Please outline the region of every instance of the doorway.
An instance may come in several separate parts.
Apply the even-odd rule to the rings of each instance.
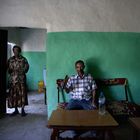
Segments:
[[[38,92],[38,83],[39,81],[43,81],[45,83],[43,75],[44,69],[46,69],[46,36],[47,30],[45,29],[32,28],[18,27],[6,27],[8,28],[3,28],[8,31],[8,35],[7,42],[10,42],[10,45],[6,45],[8,46],[7,55],[7,59],[14,54],[12,54],[12,51],[8,51],[10,47],[11,43],[15,44],[20,46],[22,50],[22,55],[27,58],[28,61],[30,66],[29,70],[27,74],[27,80],[28,98],[29,106],[25,107],[25,111],[27,110],[28,112],[26,113],[31,113],[29,112],[36,113],[41,113],[40,110],[41,106],[47,110],[47,108],[45,104],[46,99],[45,98],[46,93],[42,92]],[[6,113],[9,114],[14,110],[7,107],[6,108]],[[35,105],[39,106],[35,109],[33,111],[31,107],[35,106]],[[8,80],[8,73],[7,75],[7,82]],[[7,84],[6,87],[7,89]]]

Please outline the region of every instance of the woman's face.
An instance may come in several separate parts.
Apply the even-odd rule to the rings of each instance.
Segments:
[[[19,48],[15,48],[14,47],[13,52],[15,56],[19,56],[20,52]]]

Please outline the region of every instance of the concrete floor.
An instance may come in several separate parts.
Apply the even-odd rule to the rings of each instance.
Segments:
[[[19,115],[11,117],[9,114],[14,110],[7,108],[7,114],[5,118],[0,119],[0,140],[31,140],[29,139],[38,140],[50,140],[51,130],[46,127],[47,121],[47,107],[44,103],[44,94],[42,93],[33,92],[29,92],[28,97],[29,101],[29,105],[25,107],[25,109],[28,114],[26,117],[22,117]],[[132,127],[128,124],[123,124],[125,125],[121,125],[115,130],[113,132],[116,138],[116,140],[133,140],[132,135],[133,134]],[[67,131],[62,134],[62,137],[70,137],[72,136],[71,132]]]
[[[0,120],[0,140],[39,140],[49,140],[50,138],[51,130],[46,128],[47,120],[47,107],[44,103],[44,95],[43,93],[31,92],[29,94],[28,92],[28,97],[29,105],[25,107],[25,111],[29,114],[27,116],[23,117],[20,116],[20,114],[16,116],[12,116],[12,118],[9,114],[14,111],[11,109],[7,108],[7,115],[5,118],[1,119]]]

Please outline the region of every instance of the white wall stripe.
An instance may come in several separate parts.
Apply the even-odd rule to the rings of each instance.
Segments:
[[[25,1],[13,0],[10,1],[6,0],[0,0],[0,26],[22,26],[26,27],[47,28],[48,32],[72,31],[89,31],[120,32],[140,32],[140,12],[139,8],[140,6],[140,0],[38,0],[23,0]]]

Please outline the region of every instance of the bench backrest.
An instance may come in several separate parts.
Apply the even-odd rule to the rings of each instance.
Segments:
[[[102,87],[107,87],[119,85],[119,86],[123,86],[124,87],[125,99],[127,101],[128,101],[128,97],[127,86],[128,86],[127,82],[128,84],[127,80],[128,82],[127,78],[110,78],[108,79],[95,79],[96,83],[97,83],[98,87],[102,89]]]

